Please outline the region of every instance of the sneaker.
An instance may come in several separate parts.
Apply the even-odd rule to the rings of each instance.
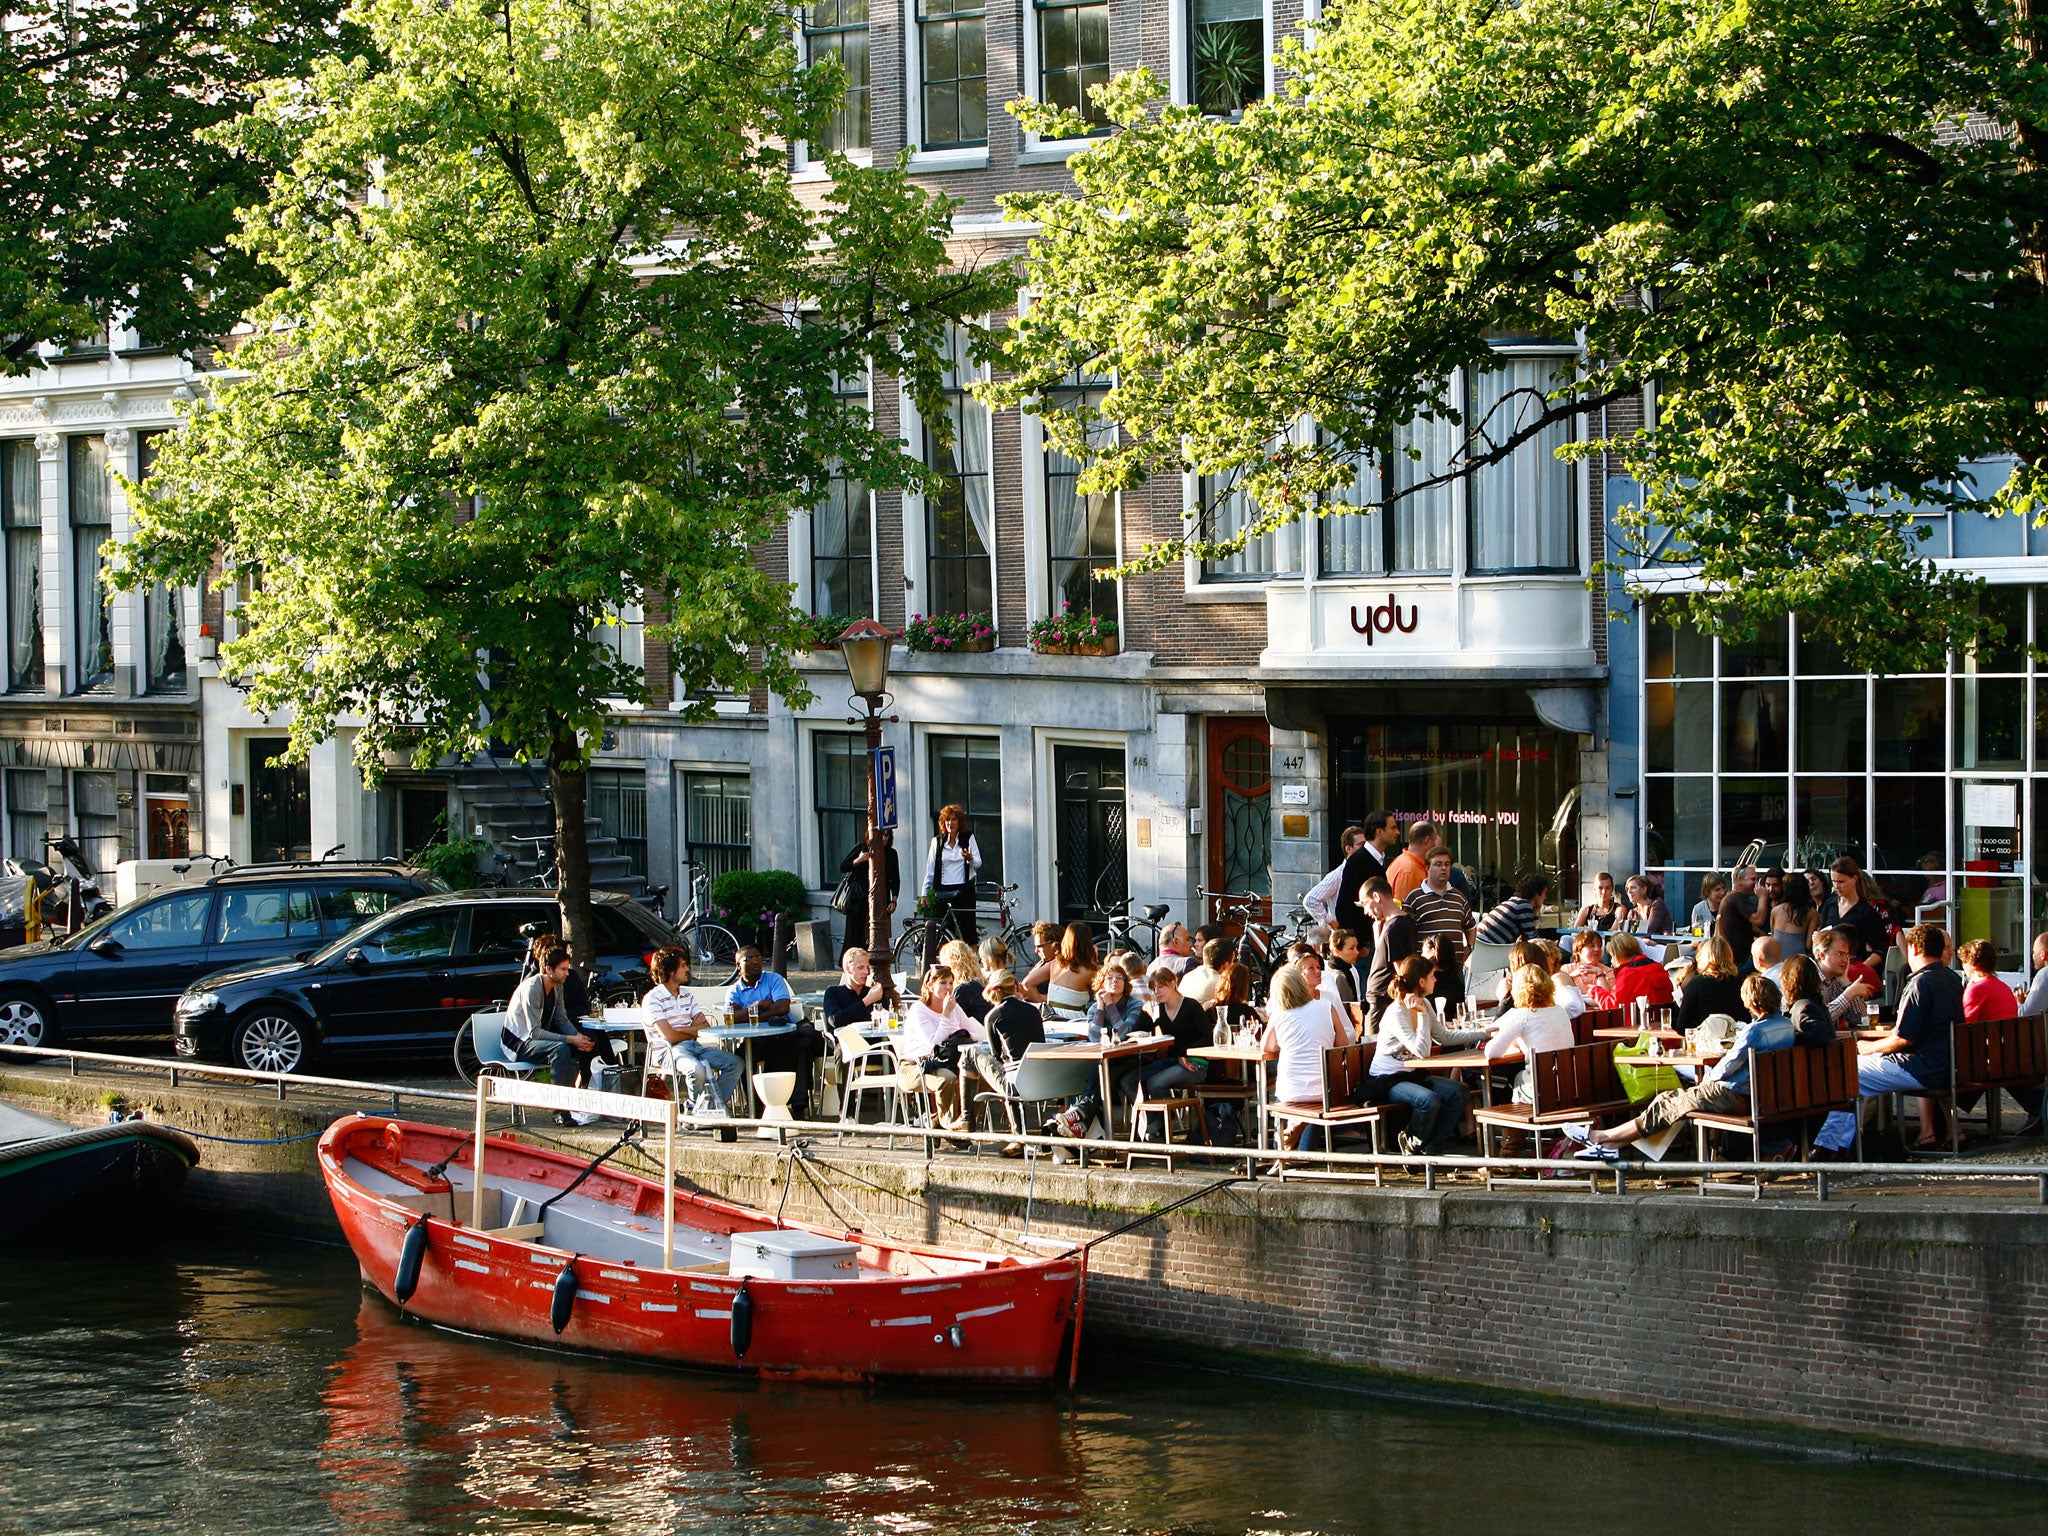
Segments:
[[[1397,1140],[1400,1150],[1406,1155],[1421,1155],[1423,1150],[1423,1144],[1419,1138],[1406,1129],[1398,1133]]]
[[[577,1123],[569,1111],[558,1110],[553,1113],[553,1121],[555,1125],[565,1128],[574,1128]]]
[[[1619,1148],[1609,1146],[1589,1144],[1574,1154],[1575,1160],[1614,1163],[1622,1162],[1622,1154]]]
[[[1049,1122],[1048,1128],[1052,1134],[1073,1139],[1082,1139],[1087,1128],[1080,1111],[1071,1107],[1062,1111]]]
[[[1580,1145],[1589,1145],[1592,1132],[1591,1122],[1571,1124],[1560,1127],[1560,1134],[1567,1140]]]

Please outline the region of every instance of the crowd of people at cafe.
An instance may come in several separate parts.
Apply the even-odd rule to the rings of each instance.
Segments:
[[[901,1091],[947,1133],[973,1128],[977,1103],[1001,1106],[1009,1129],[1077,1139],[1110,1135],[1121,1111],[1138,1139],[1167,1134],[1165,1120],[1129,1113],[1149,1101],[1197,1102],[1205,1140],[1238,1145],[1259,1131],[1243,1092],[1204,1094],[1212,1073],[1260,1062],[1282,1127],[1288,1106],[1329,1105],[1324,1053],[1355,1041],[1370,1044],[1370,1065],[1350,1102],[1403,1109],[1396,1140],[1404,1155],[1432,1155],[1464,1146],[1476,1088],[1529,1104],[1531,1057],[1575,1044],[1573,1021],[1596,1009],[1718,1042],[1718,1056],[1640,1105],[1626,1122],[1570,1127],[1583,1158],[1608,1162],[1695,1114],[1742,1113],[1755,1056],[1856,1033],[1861,1096],[1919,1099],[1919,1147],[1944,1141],[1951,1025],[2048,1014],[2048,933],[2033,944],[2034,983],[2023,997],[1999,978],[2000,954],[1984,939],[1955,948],[1940,925],[1895,923],[1872,879],[1847,857],[1820,871],[1743,868],[1708,878],[1681,934],[1656,877],[1599,875],[1570,923],[1539,933],[1552,894],[1547,876],[1531,873],[1483,912],[1437,826],[1382,813],[1344,831],[1343,858],[1303,899],[1315,928],[1279,956],[1252,955],[1235,928],[1167,924],[1156,956],[1101,950],[1088,922],[1037,923],[1026,954],[1013,954],[1002,937],[951,939],[917,975],[899,978],[857,932],[815,1010],[816,1028],[774,1032],[753,1063],[795,1074],[794,1116],[809,1117],[818,1063],[842,1032],[883,1029]],[[722,1118],[742,1087],[743,1066],[713,1022],[775,1023],[802,1011],[789,986],[750,948],[726,997],[707,1006],[691,988],[688,954],[668,948],[653,955],[643,1008],[649,1081],[685,1097],[695,1113]],[[565,947],[550,935],[535,942],[534,972],[513,1000],[505,1035],[518,1059],[548,1066],[556,1081],[589,1081],[616,1052],[578,1028],[586,1009]],[[1026,1056],[1061,1042],[1148,1048],[1116,1056],[1107,1090],[1073,1094],[1041,1124],[1023,1125],[1010,1092]],[[972,881],[975,845],[957,814],[928,853],[926,885]],[[1813,1158],[1848,1157],[1859,1116],[1837,1111],[1811,1137]],[[1893,949],[1904,963],[1886,1024],[1876,1018]],[[1468,961],[1487,956],[1488,997],[1467,1000]],[[2014,1093],[2029,1118],[2020,1134],[2040,1134],[2040,1087]],[[1284,1136],[1303,1150],[1324,1145],[1315,1115]],[[1476,1068],[1433,1069],[1450,1052],[1479,1053]],[[1528,1140],[1509,1129],[1500,1151],[1520,1155]],[[1212,1046],[1253,1047],[1221,1061]],[[1781,1137],[1759,1155],[1790,1155]]]

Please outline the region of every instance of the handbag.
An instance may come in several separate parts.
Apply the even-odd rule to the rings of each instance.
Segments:
[[[1674,1067],[1649,1055],[1652,1037],[1645,1035],[1633,1043],[1625,1042],[1615,1045],[1614,1056],[1618,1077],[1631,1103],[1643,1103],[1659,1092],[1679,1090],[1683,1085]]]
[[[851,912],[854,876],[850,873],[843,876],[834,891],[829,901],[829,906],[832,911],[844,915]]]

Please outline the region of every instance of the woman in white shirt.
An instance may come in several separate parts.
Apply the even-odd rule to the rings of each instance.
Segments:
[[[965,809],[956,803],[942,806],[937,817],[938,831],[929,844],[922,890],[950,909],[958,936],[971,945],[980,942],[976,913],[976,881],[983,861],[978,845],[967,825]],[[944,919],[944,912],[934,915]]]
[[[1390,1001],[1379,1022],[1377,1046],[1367,1084],[1368,1103],[1404,1103],[1411,1111],[1410,1127],[1400,1133],[1400,1149],[1410,1154],[1437,1155],[1461,1128],[1469,1095],[1452,1075],[1418,1070],[1412,1063],[1430,1058],[1439,1046],[1461,1047],[1475,1042],[1477,1033],[1447,1030],[1430,1002],[1435,988],[1435,962],[1417,954],[1400,961],[1389,984]]]
[[[699,1041],[698,1035],[711,1025],[688,986],[689,960],[686,951],[676,946],[656,951],[649,963],[654,984],[642,1001],[650,1071],[670,1072],[691,1082],[699,1107],[722,1112],[739,1084],[743,1070],[741,1061],[729,1053]]]
[[[1269,1018],[1260,1042],[1265,1058],[1276,1062],[1273,1075],[1275,1103],[1321,1105],[1323,1094],[1323,1053],[1329,1048],[1350,1043],[1350,1032],[1337,1009],[1314,991],[1300,964],[1287,964],[1275,972],[1268,996]],[[1295,1127],[1301,1150],[1320,1150],[1321,1127]]]
[[[986,1048],[986,1031],[960,1008],[953,996],[954,978],[949,968],[936,964],[926,972],[918,1000],[911,1005],[904,1019],[899,1053],[901,1085],[908,1091],[930,1091],[937,1096],[942,1126],[953,1131],[967,1128],[961,1105],[961,1080],[964,1070],[976,1070],[1000,1083],[1000,1068]]]
[[[1518,1048],[1525,1059],[1542,1052],[1571,1048],[1574,1043],[1571,1017],[1566,1008],[1556,1002],[1554,984],[1547,971],[1532,964],[1516,970],[1512,983],[1512,1008],[1501,1016],[1484,1052],[1489,1062],[1500,1060]],[[1513,1077],[1512,1101],[1525,1104],[1534,1102],[1529,1069],[1526,1063]]]

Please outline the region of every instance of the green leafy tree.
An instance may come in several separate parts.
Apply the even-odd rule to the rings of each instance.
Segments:
[[[261,198],[263,165],[203,133],[247,110],[258,82],[298,72],[348,35],[337,21],[341,0],[163,0],[28,0],[10,5],[0,37],[0,302],[0,374],[32,367],[41,343],[91,335],[118,315],[128,316],[152,344],[182,348],[223,335],[272,279],[250,253],[229,246],[237,207]]]
[[[904,484],[918,469],[834,384],[869,365],[902,378],[933,420],[943,419],[939,352],[945,324],[985,312],[1009,286],[1001,270],[955,271],[946,254],[951,209],[893,172],[832,162],[836,180],[820,203],[799,201],[779,142],[821,133],[840,87],[836,72],[799,69],[785,11],[761,0],[365,0],[355,11],[378,50],[271,89],[232,138],[287,165],[239,239],[283,276],[234,360],[247,376],[223,384],[166,446],[138,500],[136,535],[111,565],[118,584],[198,579],[214,560],[262,578],[222,659],[259,711],[292,711],[292,753],[353,725],[357,762],[374,782],[384,749],[400,742],[420,764],[501,741],[549,769],[567,934],[591,954],[584,774],[613,698],[645,695],[644,677],[601,641],[611,622],[636,605],[668,642],[688,717],[709,716],[712,692],[765,686],[798,703],[808,698],[788,655],[807,641],[786,586],[757,570],[753,554],[840,463],[871,485]]]
[[[986,391],[995,403],[1026,402],[1084,366],[1118,379],[1104,410],[1126,430],[1083,483],[1097,491],[1185,467],[1242,478],[1267,520],[1232,540],[1198,524],[1139,563],[1226,552],[1275,524],[1328,509],[1327,496],[1419,413],[1463,423],[1465,446],[1450,476],[1499,459],[1561,419],[1590,422],[1592,439],[1567,452],[1606,452],[1644,487],[1640,505],[1621,512],[1609,574],[1636,589],[1681,571],[1702,578],[1690,617],[1716,632],[1743,633],[1761,617],[1795,608],[1883,670],[1921,663],[1980,632],[1969,583],[1924,559],[1912,506],[2039,515],[2048,438],[2048,69],[2032,0],[1377,0],[1338,5],[1282,60],[1291,82],[1234,125],[1158,104],[1159,82],[1142,73],[1116,79],[1099,98],[1118,127],[1072,167],[1081,195],[1013,197],[1011,212],[1043,223],[1027,276],[1036,298],[1003,349],[1014,375]],[[1467,422],[1444,382],[1501,336],[1580,339],[1587,361]],[[1602,441],[1607,406],[1653,389],[1651,430]],[[1065,416],[1048,425],[1064,449],[1080,453],[1084,424]],[[1973,481],[1964,465],[2004,457],[2018,470]],[[1057,114],[1021,105],[1017,114],[1049,133]],[[1312,417],[1318,440],[1275,443]]]

